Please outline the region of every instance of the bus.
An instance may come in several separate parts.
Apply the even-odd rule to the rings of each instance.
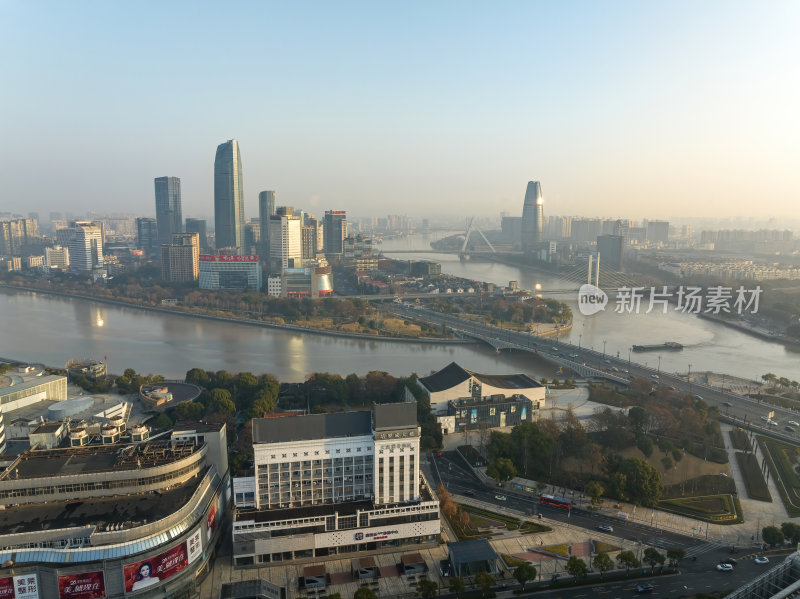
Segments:
[[[564,509],[571,510],[572,508],[572,502],[566,499],[546,494],[542,494],[540,497],[540,504],[547,505]]]

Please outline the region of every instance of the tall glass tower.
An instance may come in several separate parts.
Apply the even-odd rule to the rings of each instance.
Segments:
[[[230,140],[217,146],[214,168],[214,195],[216,248],[234,247],[239,248],[244,247],[244,227],[245,223],[241,159],[237,140]]]
[[[275,191],[263,191],[259,193],[259,217],[261,229],[261,242],[259,252],[260,257],[265,261],[269,260],[270,245],[269,236],[269,225],[270,217],[275,214]]]
[[[530,249],[537,244],[543,241],[543,200],[540,183],[537,181],[530,181],[527,185],[522,214],[521,231],[521,245],[524,252]]]
[[[154,179],[155,188],[156,214],[159,244],[168,244],[172,242],[172,235],[181,233],[183,222],[182,217],[181,200],[180,177],[160,177]]]

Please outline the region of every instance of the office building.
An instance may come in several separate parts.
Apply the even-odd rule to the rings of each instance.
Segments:
[[[501,219],[501,229],[504,240],[511,243],[515,247],[519,247],[522,237],[522,217],[503,216]]]
[[[209,290],[234,289],[244,289],[261,290],[262,276],[257,255],[212,255],[200,254],[199,259],[199,288]]]
[[[259,219],[252,219],[251,222],[245,224],[244,231],[244,252],[250,254],[258,254],[261,246],[261,227]]]
[[[310,225],[302,225],[302,257],[304,261],[314,259],[316,255],[316,228]]]
[[[235,565],[263,564],[298,559],[350,554],[409,544],[435,544],[440,533],[439,505],[420,475],[419,429],[416,419],[416,402],[375,405],[372,411],[299,415],[283,415],[253,420],[254,475],[234,479],[234,503],[233,544]]]
[[[70,269],[81,274],[91,274],[95,269],[102,268],[104,264],[103,255],[103,235],[101,227],[94,222],[84,221],[75,221],[73,228],[73,233],[69,243]]]
[[[162,280],[170,282],[186,282],[198,280],[199,272],[199,260],[200,250],[198,233],[179,233],[172,236],[172,243],[161,245],[161,272]]]
[[[657,221],[648,221],[646,225],[647,233],[647,242],[655,244],[667,244],[669,240],[669,222],[667,221],[655,220]]]
[[[272,271],[277,272],[284,268],[302,267],[303,263],[302,244],[302,230],[300,217],[294,215],[292,207],[279,207],[276,214],[272,215],[269,220],[270,266]]]
[[[597,252],[602,265],[621,271],[623,264],[623,254],[625,243],[624,237],[616,235],[602,235],[597,237]]]
[[[45,260],[48,267],[64,270],[68,268],[70,263],[69,260],[69,251],[67,247],[57,246],[45,248]]]
[[[207,223],[205,219],[186,218],[185,225],[185,233],[198,233],[200,248],[205,251],[209,249],[207,234]]]
[[[4,558],[0,571],[3,589],[12,588],[11,597],[30,599],[75,599],[137,597],[196,597],[201,581],[213,563],[230,499],[224,424],[176,428],[158,440],[144,440],[147,426],[135,425],[128,429],[109,423],[102,427],[102,438],[109,443],[97,442],[101,434],[91,434],[82,425],[69,428],[62,422],[50,422],[40,425],[31,440],[46,445],[56,443],[55,449],[28,448],[0,473],[0,501],[5,525],[0,536]]]
[[[373,253],[373,242],[372,238],[363,236],[360,234],[355,236],[349,235],[343,242],[342,262],[343,266],[357,270],[364,271],[373,271],[378,270],[378,256]]]
[[[527,186],[523,207],[521,230],[522,237],[521,244],[523,251],[528,251],[533,249],[535,245],[543,241],[543,200],[540,183],[537,181],[530,181]]]
[[[263,262],[269,262],[270,241],[269,240],[269,220],[271,216],[275,214],[276,205],[275,204],[275,191],[261,191],[259,194],[259,216],[261,235],[261,243],[258,253]]]
[[[327,254],[341,254],[343,250],[343,242],[347,235],[347,224],[346,211],[342,210],[330,210],[325,212],[324,219],[324,252]]]
[[[241,157],[237,140],[230,140],[217,146],[214,167],[215,240],[217,249],[232,247],[242,248],[244,244],[244,228],[245,220]]]
[[[136,218],[137,238],[138,246],[146,252],[150,252],[160,246],[159,245],[158,227],[156,219],[146,217]]]
[[[158,240],[159,244],[169,244],[174,234],[181,233],[183,224],[182,217],[180,179],[176,177],[165,177],[154,178]]]

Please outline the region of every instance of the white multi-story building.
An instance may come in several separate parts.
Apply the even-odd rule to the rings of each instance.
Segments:
[[[261,270],[257,255],[211,255],[201,254],[199,258],[199,288],[209,290],[232,289],[246,289],[261,290]]]
[[[92,273],[96,268],[100,268],[104,265],[103,254],[103,234],[102,227],[94,222],[82,221],[77,221],[72,228],[73,232],[69,244],[70,268],[83,274]]]
[[[267,283],[267,294],[270,296],[277,297],[281,296],[282,286],[282,279],[281,275],[273,274],[268,276]]]
[[[233,526],[234,558],[237,565],[259,564],[372,550],[386,545],[436,543],[440,531],[438,503],[419,477],[419,429],[416,418],[416,402],[375,405],[372,411],[274,417],[253,420],[254,475],[234,479],[234,498],[236,509]]]
[[[45,257],[47,266],[51,268],[66,269],[69,265],[69,248],[60,246],[58,246],[45,248]]]
[[[275,214],[270,217],[269,224],[269,235],[271,267],[275,270],[292,267],[300,267],[302,263],[302,222],[300,217],[289,214]]]

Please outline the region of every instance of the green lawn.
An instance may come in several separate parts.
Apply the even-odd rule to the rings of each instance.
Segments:
[[[736,452],[736,458],[743,476],[748,497],[757,500],[771,502],[772,498],[757,459],[752,453],[748,453]]]

